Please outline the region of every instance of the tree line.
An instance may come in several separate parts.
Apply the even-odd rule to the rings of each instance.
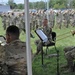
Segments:
[[[58,9],[62,9],[71,8],[75,8],[75,0],[49,0],[49,8]],[[46,0],[44,1],[40,0],[42,1],[33,2],[29,2],[29,8],[32,9],[46,9],[47,8],[47,4]],[[8,5],[10,5],[12,9],[24,9],[24,4],[16,4],[13,0],[9,0],[7,4]]]

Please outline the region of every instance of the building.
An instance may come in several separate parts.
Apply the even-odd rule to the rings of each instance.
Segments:
[[[10,6],[8,5],[0,5],[0,13],[7,12],[11,10]]]

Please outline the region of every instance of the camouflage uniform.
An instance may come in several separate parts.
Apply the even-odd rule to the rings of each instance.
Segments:
[[[62,20],[62,15],[61,11],[59,11],[56,16],[57,25],[58,25],[61,30]]]
[[[10,43],[11,43],[4,46],[5,53],[4,54],[5,54],[4,59],[1,60],[3,62],[3,60],[4,60],[4,62],[6,64],[7,68],[4,68],[4,69],[6,69],[7,72],[6,73],[5,75],[26,75],[27,74],[27,67],[26,67],[26,47],[24,42],[22,42],[20,40],[16,40]],[[1,55],[0,55],[1,56]],[[1,59],[1,58],[0,58]],[[2,67],[3,68],[3,67]],[[4,72],[4,71],[3,72]]]
[[[74,63],[73,62],[75,58],[75,47],[73,45],[72,47],[68,47],[64,49],[65,53],[65,58],[66,56],[68,66],[71,71],[73,71]]]
[[[25,16],[23,12],[19,17],[19,22],[20,26],[19,24],[20,29],[24,31],[25,33]]]
[[[34,12],[32,18],[33,30],[35,30],[36,22],[36,14]]]
[[[5,13],[2,17],[2,22],[4,30],[6,29],[6,21],[7,17]]]
[[[75,11],[72,15],[72,19],[71,23],[74,28],[75,26]]]
[[[52,39],[52,35],[51,32],[52,34],[52,29],[50,29],[47,25],[43,27],[43,31],[48,38],[48,41],[44,43],[46,45],[51,43]],[[35,43],[37,46],[37,53],[39,53],[39,51],[43,49],[43,42],[42,44],[41,40],[36,40]]]
[[[19,15],[16,15],[16,25],[19,29]]]
[[[49,17],[50,27],[53,28],[55,23],[55,15],[52,9],[49,14]]]
[[[10,26],[10,21],[11,19],[9,14],[7,15],[6,24],[6,28]]]
[[[7,66],[3,63],[5,63],[5,50],[3,46],[2,47],[0,42],[0,75],[7,75],[7,69],[5,67]]]
[[[63,14],[64,20],[64,24],[66,27],[67,28],[68,28],[70,21],[70,17],[69,10],[68,12],[66,9],[65,14]]]
[[[16,25],[16,22],[14,13],[13,12],[10,16],[11,21],[10,19],[10,25]]]

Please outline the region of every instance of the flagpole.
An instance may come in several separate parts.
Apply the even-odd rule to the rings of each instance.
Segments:
[[[32,67],[31,54],[30,41],[30,30],[29,17],[29,0],[24,0],[24,4],[25,12],[25,20],[26,32],[26,48],[27,60],[27,72],[28,74],[26,75],[32,75]]]

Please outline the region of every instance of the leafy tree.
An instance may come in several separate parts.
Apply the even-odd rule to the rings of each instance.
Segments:
[[[65,8],[69,8],[68,4],[70,3],[71,5],[70,6],[74,8],[75,6],[75,0],[49,0],[49,8],[61,9]],[[29,2],[29,8],[32,9],[46,9],[47,8],[47,4],[46,6],[47,2],[42,1],[38,1],[36,2]],[[14,0],[8,0],[8,4],[14,9],[15,8],[19,9],[23,9],[24,8],[24,4],[18,4],[14,3]],[[69,3],[69,1],[70,1],[70,2]]]
[[[17,9],[24,9],[24,4],[17,4]]]
[[[72,7],[75,8],[75,0],[73,0],[72,3]]]
[[[67,4],[67,0],[50,0],[49,3],[49,7],[52,8],[58,8],[56,9],[62,8],[66,8]]]
[[[17,4],[13,2],[15,1],[13,0],[8,0],[8,5],[10,5],[11,9],[12,9],[16,8]]]
[[[29,4],[29,8],[32,9],[34,8],[34,3],[30,2]]]
[[[45,2],[41,1],[40,2],[38,1],[33,3],[34,5],[34,9],[45,9]]]
[[[10,5],[14,3],[14,0],[8,0],[8,4]]]
[[[56,0],[49,0],[49,7],[52,8],[53,8],[56,3]],[[58,3],[57,2],[57,4],[58,4]]]

